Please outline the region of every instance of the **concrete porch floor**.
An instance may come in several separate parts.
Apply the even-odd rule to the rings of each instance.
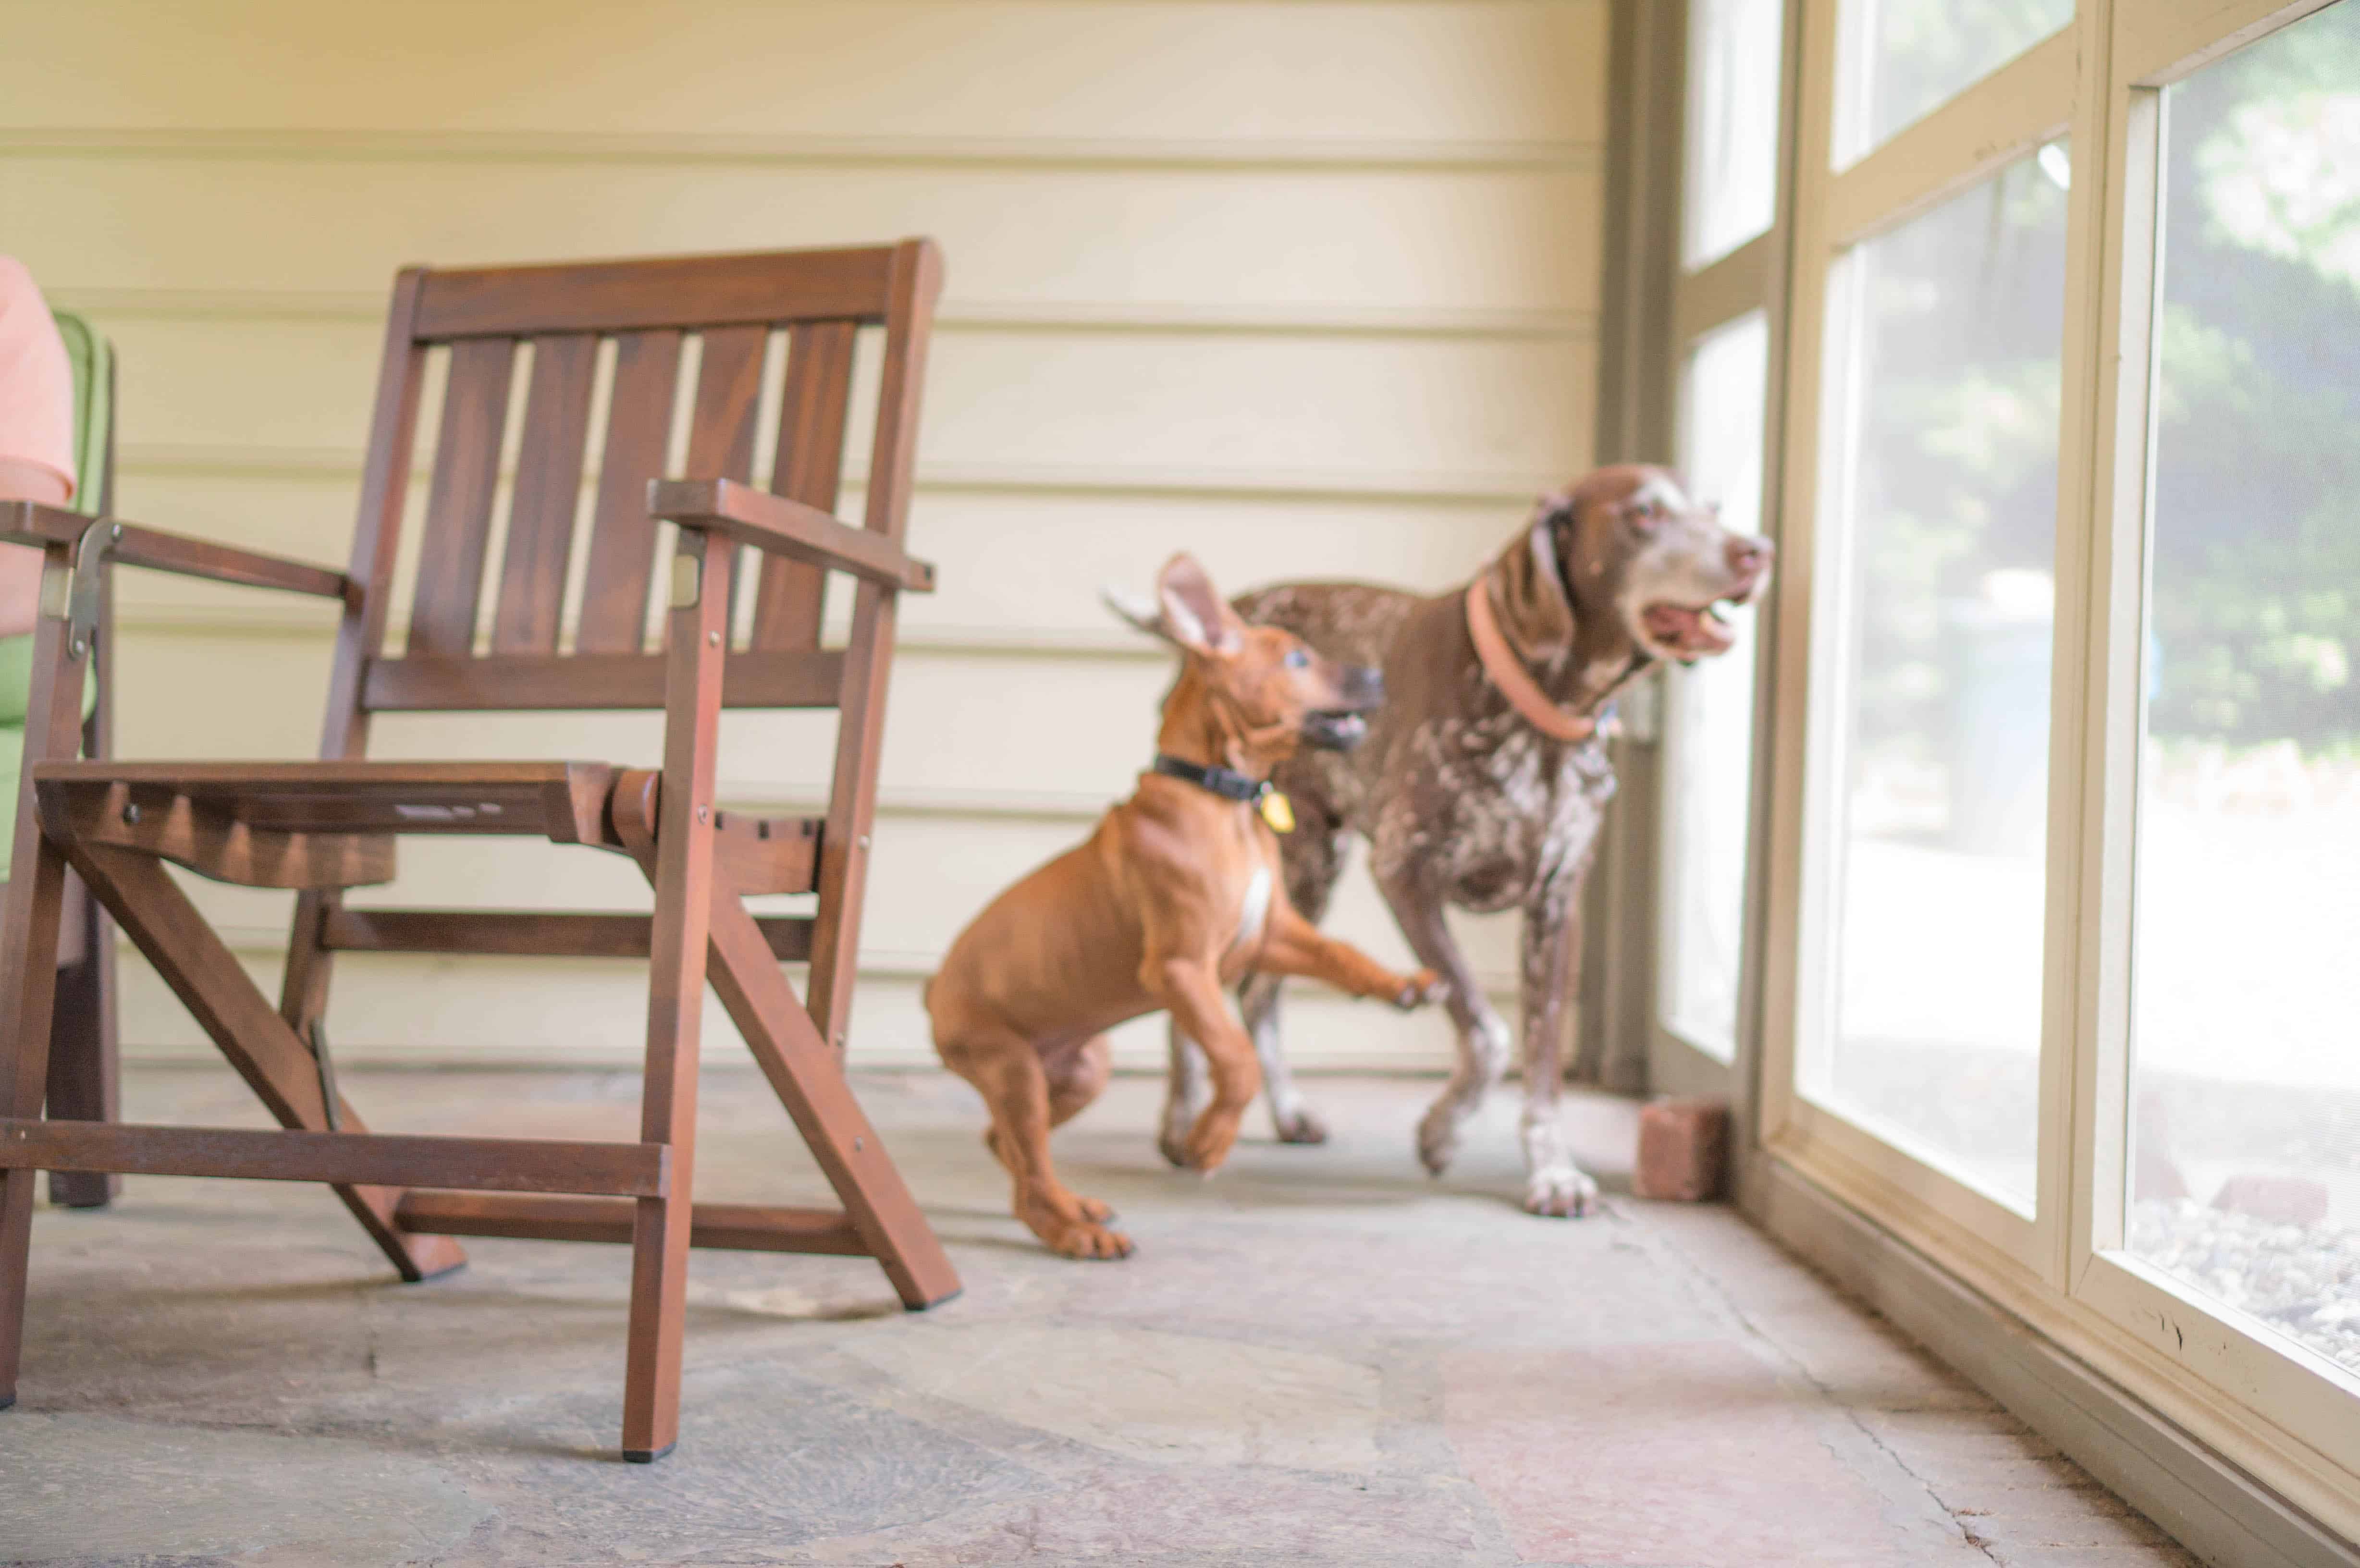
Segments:
[[[616,1458],[628,1254],[617,1247],[472,1240],[465,1271],[420,1287],[399,1286],[330,1193],[304,1186],[135,1178],[111,1213],[38,1212],[21,1405],[0,1417],[0,1561],[86,1564],[1302,1564],[2014,1565],[2185,1565],[2192,1561],[2026,1429],[1766,1243],[1725,1208],[1642,1204],[1624,1194],[1634,1107],[1608,1098],[1573,1102],[1577,1145],[1613,1191],[1605,1215],[1569,1225],[1520,1213],[1511,1095],[1494,1100],[1447,1181],[1426,1181],[1411,1156],[1411,1129],[1433,1083],[1373,1078],[1311,1081],[1338,1137],[1318,1149],[1275,1146],[1258,1116],[1229,1167],[1208,1183],[1168,1170],[1151,1144],[1158,1083],[1125,1078],[1057,1140],[1071,1184],[1116,1203],[1141,1250],[1126,1263],[1073,1264],[1044,1254],[1009,1215],[973,1094],[940,1074],[864,1076],[863,1097],[956,1259],[967,1293],[929,1314],[903,1314],[868,1260],[702,1253],[694,1265],[681,1445],[652,1468]],[[378,1129],[628,1138],[636,1126],[636,1081],[610,1074],[347,1073],[346,1091]],[[820,1203],[827,1195],[764,1083],[748,1071],[707,1073],[697,1174],[701,1198]],[[127,1118],[262,1126],[260,1108],[225,1070],[143,1069],[128,1077]]]

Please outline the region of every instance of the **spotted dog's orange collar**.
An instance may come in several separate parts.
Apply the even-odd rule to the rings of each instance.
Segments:
[[[1528,724],[1552,739],[1568,743],[1588,740],[1597,734],[1597,719],[1570,713],[1549,700],[1522,664],[1500,631],[1483,578],[1479,578],[1470,588],[1465,603],[1469,630],[1487,677]]]

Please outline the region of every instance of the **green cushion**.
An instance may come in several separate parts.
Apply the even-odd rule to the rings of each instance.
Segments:
[[[75,509],[101,517],[111,509],[112,497],[104,494],[112,426],[113,348],[82,318],[70,312],[52,312],[69,359],[73,383],[76,481]],[[22,775],[23,729],[29,697],[33,637],[0,638],[0,882],[6,880],[12,861],[16,811]],[[95,698],[95,670],[85,684],[84,711],[86,716]]]
[[[96,332],[82,317],[69,312],[52,312],[66,350],[73,379],[76,483],[75,509],[98,517],[111,510],[113,498],[105,495],[106,460],[112,430],[113,351],[110,342]]]

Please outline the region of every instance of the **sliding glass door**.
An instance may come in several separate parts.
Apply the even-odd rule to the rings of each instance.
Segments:
[[[1753,1125],[1768,1170],[1840,1200],[2336,1531],[2360,1539],[2360,0],[1795,0],[1775,256],[1694,246],[1674,314],[1683,462],[1729,491],[1760,487],[1781,571],[1754,648],[1759,682],[1689,672],[1670,689],[1659,975],[1663,1028],[1708,1051],[1728,1040],[1759,1087]],[[1753,810],[1713,790],[1717,746],[1758,751]],[[1729,28],[1722,5],[1694,5],[1694,27]],[[1764,364],[1765,401],[1741,398]]]

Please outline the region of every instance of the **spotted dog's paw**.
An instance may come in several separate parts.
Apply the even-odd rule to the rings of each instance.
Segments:
[[[1447,1170],[1457,1151],[1460,1114],[1457,1106],[1447,1100],[1431,1108],[1421,1121],[1417,1134],[1417,1150],[1420,1161],[1430,1175],[1439,1177]]]
[[[1596,1183],[1588,1174],[1568,1164],[1537,1170],[1530,1174],[1524,1206],[1528,1213],[1542,1216],[1573,1218],[1585,1217],[1600,1211],[1600,1193]]]
[[[1308,1109],[1299,1106],[1284,1113],[1273,1113],[1273,1123],[1278,1140],[1287,1144],[1314,1145],[1326,1143],[1329,1137],[1329,1129],[1323,1120]]]

